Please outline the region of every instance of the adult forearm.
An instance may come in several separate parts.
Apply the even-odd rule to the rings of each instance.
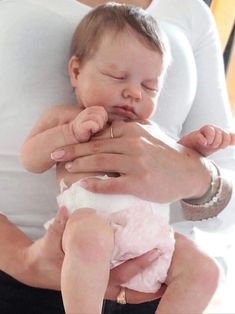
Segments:
[[[0,250],[5,253],[0,255],[0,269],[19,281],[33,287],[56,290],[60,290],[60,280],[61,266],[63,261],[64,255],[61,248],[61,239],[68,217],[66,209],[61,209],[58,213],[53,224],[45,234],[43,237],[33,242],[25,236],[26,235],[22,232],[5,217],[0,214],[0,228],[1,232],[0,243]]]
[[[30,272],[30,266],[27,261],[25,254],[26,250],[32,243],[30,239],[26,237],[24,233],[22,232],[14,225],[4,216],[0,214],[0,228],[1,232],[0,241],[0,249],[2,253],[0,256],[0,269],[13,277],[18,280],[25,283],[28,281],[28,277]]]

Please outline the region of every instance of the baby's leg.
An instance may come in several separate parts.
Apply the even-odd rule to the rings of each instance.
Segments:
[[[74,212],[69,219],[63,236],[62,245],[65,255],[64,261],[62,266],[61,283],[61,288],[64,305],[66,313],[101,313],[102,307],[102,303],[108,282],[110,269],[110,263],[113,247],[113,232],[109,224],[108,220],[96,214],[93,209],[81,209]]]
[[[217,264],[211,258],[201,251],[197,247],[193,242],[182,235],[176,234],[175,250],[170,268],[167,276],[166,283],[167,287],[156,312],[158,314],[162,313],[175,314],[188,314],[203,313],[216,291],[218,287],[220,276],[220,270]]]

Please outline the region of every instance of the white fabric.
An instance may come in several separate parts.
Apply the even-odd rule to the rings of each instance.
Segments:
[[[159,204],[146,201],[132,195],[114,194],[91,193],[80,186],[79,181],[75,182],[68,188],[64,190],[65,184],[62,179],[61,186],[62,192],[58,195],[57,199],[59,206],[65,206],[71,215],[76,209],[91,208],[96,210],[98,214],[107,218],[113,231],[114,239],[114,248],[110,262],[111,269],[121,264],[126,261],[141,255],[155,248],[159,251],[159,258],[150,266],[123,284],[123,286],[133,290],[144,292],[156,292],[166,280],[168,270],[171,262],[174,249],[175,240],[173,231],[169,224],[169,204]],[[96,177],[102,180],[109,180],[109,176],[105,175]],[[45,224],[46,229],[51,221]]]
[[[57,197],[57,201],[59,206],[65,206],[69,211],[69,213],[73,213],[76,209],[81,208],[91,208],[96,209],[100,213],[112,213],[121,211],[127,208],[137,206],[141,201],[141,199],[135,196],[127,194],[113,194],[93,193],[84,189],[80,185],[78,181],[71,185],[68,189],[63,190]],[[160,204],[144,201],[147,203],[164,219],[165,223],[169,223],[169,204]],[[109,178],[106,174],[105,176],[95,176],[101,180],[109,180]],[[64,185],[63,180],[61,184],[62,188]]]
[[[0,113],[0,210],[22,229],[30,238],[35,239],[44,234],[43,223],[55,215],[56,209],[56,190],[54,169],[45,174],[39,175],[27,173],[19,163],[19,149],[24,139],[40,114],[50,106],[56,104],[75,102],[72,89],[69,83],[67,71],[68,52],[72,33],[76,25],[90,8],[73,0],[0,0]],[[186,133],[207,123],[213,123],[229,129],[231,125],[229,114],[229,106],[224,83],[221,79],[221,73],[223,69],[215,26],[208,9],[201,0],[154,0],[148,10],[159,22],[169,37],[173,57],[173,61],[168,71],[163,90],[160,96],[158,108],[154,118],[167,132],[171,136],[176,139]],[[192,226],[196,225],[204,230],[219,232],[225,230],[231,230],[235,222],[235,192],[226,210],[213,220],[196,223],[186,223],[178,229],[191,233]],[[220,166],[231,170],[226,170],[229,177],[235,181],[235,149],[228,149],[212,157]],[[172,221],[180,220],[180,209],[177,203],[172,211]]]

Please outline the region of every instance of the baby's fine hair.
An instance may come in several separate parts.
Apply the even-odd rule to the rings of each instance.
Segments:
[[[99,5],[90,11],[81,21],[75,31],[72,39],[70,55],[72,56],[76,56],[81,63],[90,58],[96,52],[103,37],[107,32],[113,31],[115,35],[122,31],[127,31],[129,30],[136,34],[139,38],[148,48],[158,52],[162,55],[164,63],[168,63],[169,50],[166,38],[159,28],[157,23],[154,18],[143,9],[128,5],[109,2],[105,4]]]

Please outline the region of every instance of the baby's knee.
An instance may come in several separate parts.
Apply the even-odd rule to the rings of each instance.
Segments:
[[[222,269],[216,261],[211,257],[202,252],[198,251],[196,255],[194,260],[193,271],[191,270],[193,278],[193,279],[200,287],[204,287],[207,291],[213,293],[216,291],[223,276],[223,272]]]
[[[96,214],[95,210],[85,209],[80,212],[80,210],[76,211],[69,219],[63,236],[62,243],[65,254],[69,252],[80,257],[82,256],[87,259],[96,259],[96,260],[104,258],[111,257],[113,246],[114,241],[113,232],[109,222],[106,218]]]
[[[179,276],[185,280],[185,281],[193,283],[195,286],[199,286],[201,289],[205,288],[209,293],[209,290],[212,294],[216,290],[223,275],[222,269],[215,260],[204,252],[192,241],[188,239],[182,235],[176,234],[176,246],[173,259],[170,280],[172,280]]]

